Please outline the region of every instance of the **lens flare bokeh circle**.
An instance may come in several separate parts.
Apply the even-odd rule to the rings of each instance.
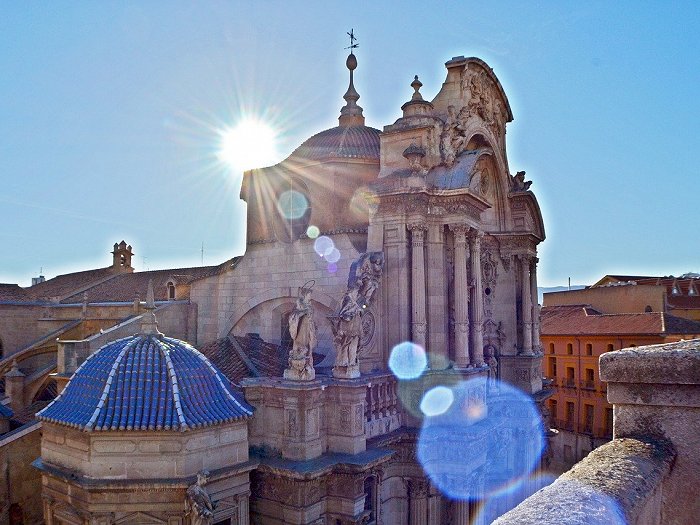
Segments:
[[[414,379],[420,376],[427,367],[427,356],[425,350],[420,346],[411,342],[403,342],[393,347],[389,358],[388,365],[391,370],[398,379]]]
[[[489,383],[483,376],[450,386],[454,398],[449,407],[438,415],[424,418],[418,442],[417,451],[418,458],[426,473],[442,493],[454,499],[473,500],[485,498],[528,477],[538,464],[545,445],[545,436],[540,414],[532,398],[520,390],[504,382]]]

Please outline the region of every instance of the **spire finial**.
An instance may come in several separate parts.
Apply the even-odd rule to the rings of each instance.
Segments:
[[[413,87],[414,91],[413,95],[411,100],[418,100],[422,102],[423,98],[419,91],[423,84],[419,80],[417,75],[416,74],[412,83],[411,82],[411,87]]]
[[[146,297],[146,302],[145,307],[146,311],[143,315],[141,326],[141,333],[147,335],[163,335],[158,331],[156,318],[154,312],[156,308],[155,301],[153,283],[152,279],[149,280]]]
[[[347,58],[346,65],[350,73],[350,80],[349,87],[343,98],[345,99],[346,105],[341,110],[341,114],[339,118],[339,122],[340,126],[363,126],[365,122],[361,107],[357,104],[357,100],[359,100],[360,96],[355,89],[353,81],[353,72],[357,67],[357,60],[353,52],[355,48],[360,47],[357,43],[357,39],[354,35],[354,29],[347,33],[350,38],[350,45],[345,49],[350,49],[350,53]]]

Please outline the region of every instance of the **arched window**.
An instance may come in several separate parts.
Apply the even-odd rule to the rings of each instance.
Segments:
[[[293,345],[293,341],[289,329],[289,318],[292,312],[289,311],[282,314],[280,320],[280,346],[285,349],[291,349]]]
[[[175,286],[173,282],[168,282],[167,284],[168,300],[175,300]]]

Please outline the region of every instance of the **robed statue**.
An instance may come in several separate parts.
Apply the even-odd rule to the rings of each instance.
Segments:
[[[358,356],[361,349],[362,325],[362,316],[372,303],[379,285],[384,263],[384,256],[382,252],[370,252],[364,254],[351,265],[347,290],[337,313],[329,317],[333,334],[333,343],[336,354],[336,358],[333,373],[334,377],[343,378],[354,378],[360,376]]]
[[[313,365],[313,350],[317,344],[316,326],[313,316],[313,309],[311,303],[311,295],[314,282],[310,281],[298,289],[298,295],[295,306],[290,314],[288,323],[290,335],[293,343],[288,362],[289,366],[284,372],[285,379],[302,380],[311,380],[315,378],[315,371]]]

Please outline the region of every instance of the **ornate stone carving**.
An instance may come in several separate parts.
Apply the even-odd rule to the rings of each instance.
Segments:
[[[339,311],[334,315],[328,317],[330,321],[333,334],[333,342],[336,353],[336,361],[333,370],[334,377],[345,378],[360,377],[358,355],[361,349],[362,331],[362,317],[372,302],[379,286],[384,263],[384,252],[369,252],[361,255],[359,259],[351,265],[348,286]]]
[[[525,181],[525,171],[517,171],[516,175],[512,176],[512,183],[513,191],[527,191],[531,185],[533,181]]]
[[[362,316],[362,320],[361,327],[362,333],[360,339],[360,348],[366,348],[371,342],[374,336],[376,323],[374,315],[371,311],[366,311]]]
[[[208,481],[209,471],[200,471],[197,475],[197,481],[186,490],[186,514],[190,519],[191,525],[211,525],[213,521],[214,507],[210,497],[204,487]]]
[[[313,310],[310,299],[313,285],[313,280],[310,286],[305,285],[298,289],[298,297],[294,308],[289,318],[289,332],[294,344],[290,352],[288,361],[289,367],[284,372],[284,379],[301,380],[311,380],[315,378],[312,353],[317,343],[316,326],[313,317]]]
[[[487,125],[495,136],[500,139],[504,133],[507,114],[505,106],[495,84],[482,68],[472,69],[465,68],[462,72],[461,85],[463,94],[469,93],[469,101],[463,110],[465,118],[478,117]]]

